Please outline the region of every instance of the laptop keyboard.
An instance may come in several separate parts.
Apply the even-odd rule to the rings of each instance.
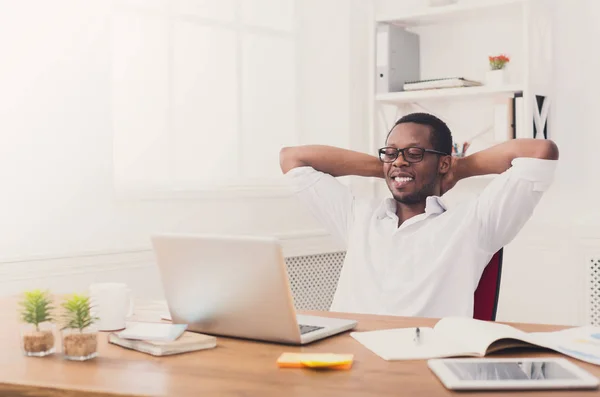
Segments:
[[[299,325],[299,328],[301,335],[318,330],[325,328],[323,327],[306,325]]]

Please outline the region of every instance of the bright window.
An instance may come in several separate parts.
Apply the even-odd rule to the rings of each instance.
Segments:
[[[293,0],[117,0],[112,20],[112,102],[114,137],[114,167],[116,187],[123,190],[188,191],[226,188],[273,187],[280,179],[278,155],[280,147],[299,143],[297,127],[296,48]]]

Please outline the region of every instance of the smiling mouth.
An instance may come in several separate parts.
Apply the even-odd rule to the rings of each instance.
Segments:
[[[404,182],[409,182],[413,180],[413,178],[409,177],[400,177],[398,176],[394,178],[394,182],[395,181],[399,183]]]
[[[394,188],[399,189],[400,189],[404,187],[413,181],[414,181],[414,178],[410,177],[403,177],[397,176],[393,178],[392,179],[392,184]]]

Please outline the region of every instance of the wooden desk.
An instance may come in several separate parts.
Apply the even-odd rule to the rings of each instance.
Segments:
[[[87,362],[69,362],[59,354],[43,358],[24,357],[21,353],[19,343],[19,326],[17,320],[16,299],[0,299],[0,319],[2,326],[0,333],[0,395],[23,396],[79,396],[132,395],[204,396],[208,395],[229,396],[399,396],[439,396],[455,394],[445,389],[427,367],[425,361],[388,362],[375,355],[346,334],[329,338],[304,347],[293,347],[219,337],[216,349],[159,358],[107,344],[106,334],[101,334],[98,358]],[[276,359],[285,351],[352,353],[356,356],[353,368],[348,371],[319,371],[304,369],[278,369]],[[357,329],[362,331],[396,327],[433,326],[436,320],[365,315],[351,315],[360,322]],[[144,319],[158,321],[160,312],[138,308],[137,314]],[[528,331],[547,331],[559,329],[559,327],[534,325],[518,325],[522,329]],[[577,362],[580,366],[600,377],[600,367]],[[513,356],[555,356],[551,352],[529,352]],[[545,395],[549,392],[512,393],[512,395]],[[573,392],[552,392],[553,396],[571,396]],[[600,391],[586,391],[579,394],[600,394]]]

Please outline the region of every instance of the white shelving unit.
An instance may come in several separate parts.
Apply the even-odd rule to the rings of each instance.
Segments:
[[[420,26],[455,20],[463,20],[475,17],[479,17],[496,13],[502,9],[520,7],[528,0],[493,0],[489,1],[483,0],[469,0],[445,6],[431,7],[410,11],[397,15],[375,15],[376,22],[383,23],[391,23],[400,26],[408,27],[415,26]]]
[[[514,84],[496,87],[482,86],[475,87],[451,88],[428,90],[406,91],[400,92],[377,94],[375,98],[376,102],[383,104],[387,104],[398,105],[408,103],[412,103],[425,100],[447,100],[453,98],[458,99],[472,97],[511,97],[515,94],[524,91],[521,85]]]
[[[421,8],[412,10],[388,9],[394,6],[402,7],[401,3],[388,5],[387,9],[375,9],[374,17],[371,25],[369,75],[371,94],[370,100],[371,108],[369,113],[371,149],[373,153],[380,147],[394,122],[404,114],[416,111],[428,111],[435,114],[449,124],[456,142],[463,142],[477,136],[471,148],[475,152],[499,142],[490,127],[494,125],[494,104],[519,96],[520,105],[517,137],[533,137],[535,123],[537,131],[546,131],[551,135],[547,125],[549,111],[552,77],[551,62],[551,11],[548,0],[460,0],[454,5]],[[461,77],[482,82],[483,86],[383,93],[376,92],[376,33],[378,24],[393,24],[418,34],[420,38],[420,59],[421,79]],[[485,85],[485,73],[488,68],[487,56],[506,53],[512,58],[507,69],[510,77],[504,85],[497,86]],[[487,180],[494,176],[485,176],[482,180]],[[543,98],[543,106],[538,103]]]

